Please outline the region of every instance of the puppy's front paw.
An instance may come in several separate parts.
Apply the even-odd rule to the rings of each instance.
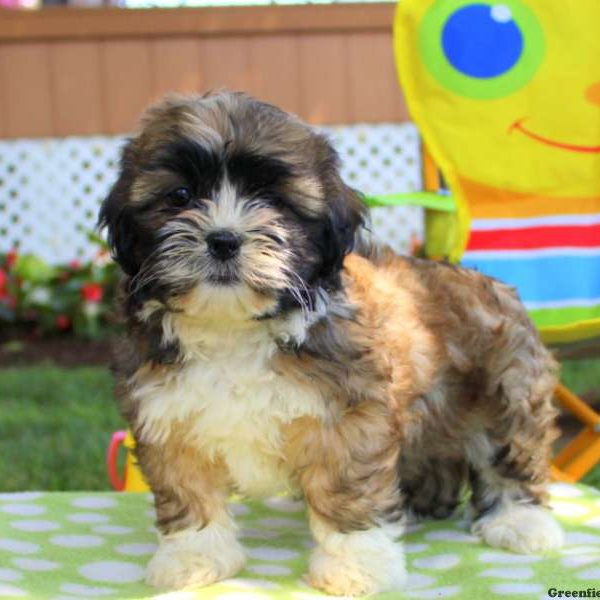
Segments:
[[[233,533],[219,525],[212,524],[199,531],[183,531],[161,539],[159,547],[147,567],[146,582],[159,589],[178,589],[205,586],[234,575],[243,568],[246,558],[243,550]]]
[[[177,551],[172,548],[167,549],[163,548],[158,550],[147,566],[146,583],[160,589],[180,589],[192,586],[206,586],[234,574],[239,569],[231,567],[215,557],[211,556]]]
[[[514,504],[503,505],[497,510],[483,517],[475,522],[472,527],[472,532],[481,537],[488,545],[521,553],[541,553],[556,550],[564,544],[564,535],[559,525],[551,514],[545,509],[538,506]]]
[[[314,550],[310,558],[308,581],[312,586],[331,594],[346,596],[361,596],[386,591],[403,589],[406,581],[405,560],[400,544],[396,543],[378,529],[347,534],[335,533],[330,535],[325,542]]]

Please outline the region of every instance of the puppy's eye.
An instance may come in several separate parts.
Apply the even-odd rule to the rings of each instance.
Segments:
[[[184,187],[180,187],[171,192],[168,196],[169,201],[171,205],[178,207],[182,207],[186,206],[190,203],[192,199],[192,195],[189,189]]]

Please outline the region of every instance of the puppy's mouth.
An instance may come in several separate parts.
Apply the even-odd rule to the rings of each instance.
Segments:
[[[217,286],[228,286],[235,285],[240,283],[240,278],[237,274],[233,273],[214,273],[209,275],[207,279],[210,284]]]
[[[219,287],[232,286],[242,283],[242,266],[237,258],[233,258],[226,261],[209,259],[204,276],[205,282],[212,286]]]

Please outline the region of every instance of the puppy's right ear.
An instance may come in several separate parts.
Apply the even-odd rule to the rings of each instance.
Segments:
[[[113,258],[121,267],[126,274],[132,277],[138,272],[140,266],[136,258],[137,237],[135,224],[129,202],[129,197],[133,180],[133,167],[131,163],[132,148],[130,141],[122,152],[119,177],[101,206],[98,222],[98,227],[102,229],[106,227],[107,231],[107,239]]]

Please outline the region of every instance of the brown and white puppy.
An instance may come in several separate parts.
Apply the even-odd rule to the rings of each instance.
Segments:
[[[100,212],[115,256],[125,272],[123,306],[128,330],[116,360],[117,394],[137,442],[137,459],[155,495],[160,545],[148,568],[148,582],[166,588],[205,585],[236,574],[246,562],[226,500],[232,491],[253,496],[288,490],[304,495],[316,546],[310,560],[310,583],[332,594],[356,595],[403,587],[405,580],[404,552],[396,541],[408,513],[443,518],[453,513],[465,484],[472,488],[473,531],[491,545],[521,552],[543,552],[559,547],[562,531],[544,507],[550,445],[555,436],[552,392],[555,385],[555,363],[542,345],[513,289],[473,271],[367,249],[358,237],[366,212],[358,196],[340,180],[337,155],[324,137],[291,115],[243,94],[219,93],[202,97],[174,97],[147,111],[139,133],[123,149],[120,176]]]

